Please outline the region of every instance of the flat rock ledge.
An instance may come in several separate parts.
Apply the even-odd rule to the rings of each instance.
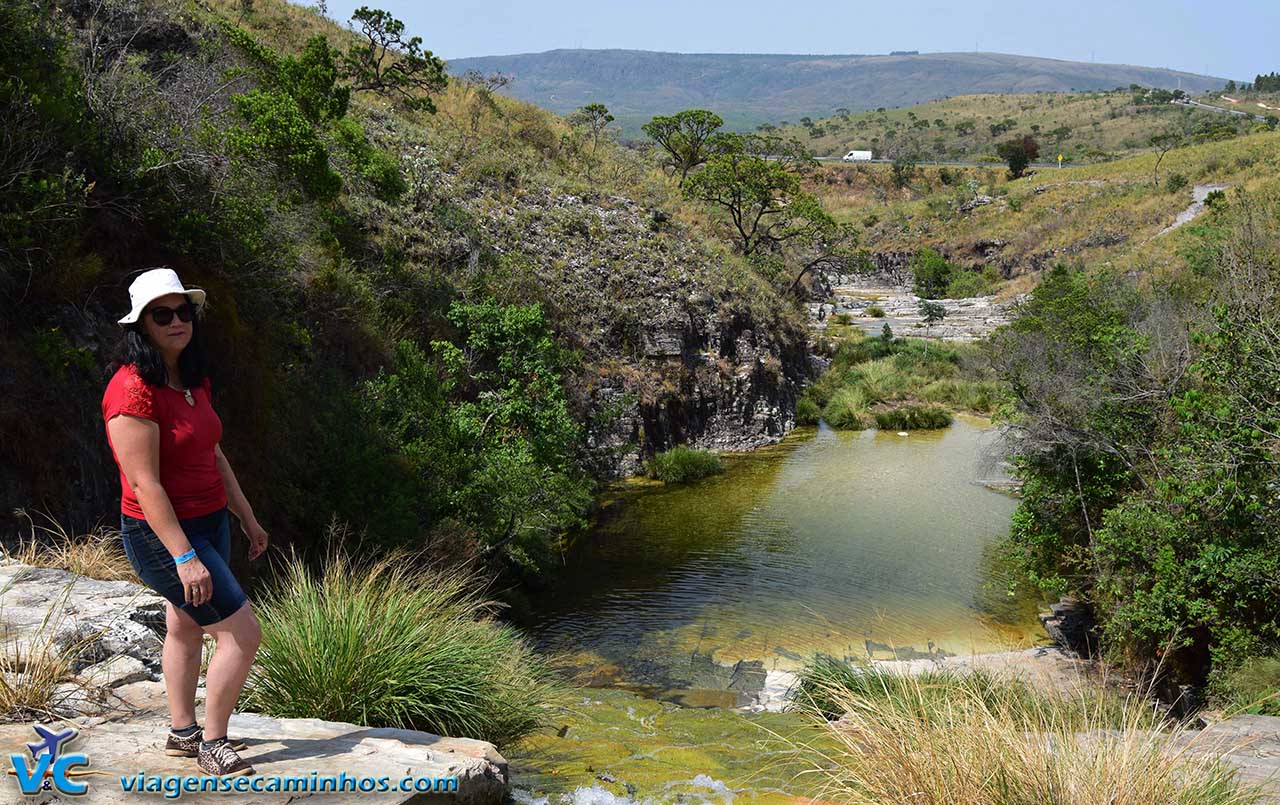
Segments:
[[[334,775],[388,777],[395,786],[403,776],[458,777],[457,793],[391,792],[387,793],[329,792],[309,794],[293,791],[258,793],[182,793],[182,802],[229,802],[280,805],[306,797],[334,805],[365,802],[392,803],[448,802],[485,804],[502,802],[509,782],[506,760],[488,742],[444,737],[411,730],[366,727],[316,719],[282,719],[247,713],[233,715],[228,732],[249,745],[240,755],[252,763],[258,776],[302,777]],[[88,754],[90,770],[107,774],[81,778],[90,786],[85,797],[51,795],[25,800],[31,802],[135,803],[149,799],[163,801],[163,794],[123,793],[119,778],[144,771],[151,775],[202,775],[193,759],[167,757],[163,751],[168,719],[155,718],[144,721],[90,723],[79,727],[80,732],[67,749]],[[0,725],[0,753],[25,752],[25,743],[38,739],[29,724]],[[6,779],[0,801],[17,792],[14,782]]]
[[[162,752],[169,723],[158,659],[164,630],[163,599],[128,581],[102,582],[59,570],[29,567],[9,560],[0,564],[0,652],[21,655],[51,647],[72,648],[71,679],[58,687],[56,713],[43,722],[58,731],[74,725],[80,733],[63,751],[87,753],[91,775],[79,779],[90,786],[85,797],[53,793],[23,798],[12,775],[0,774],[0,802],[129,803],[170,800],[160,793],[123,793],[119,778],[143,771],[153,775],[202,774],[193,759],[168,757]],[[179,802],[283,804],[305,799],[338,804],[448,802],[480,805],[504,801],[509,785],[508,763],[492,744],[478,740],[444,737],[414,730],[370,727],[310,718],[280,718],[240,712],[232,716],[228,732],[249,746],[242,754],[259,776],[302,777],[319,776],[388,777],[395,786],[403,777],[457,778],[457,792],[342,792],[182,793]],[[7,772],[9,752],[27,753],[26,744],[39,740],[30,723],[0,724],[0,757]]]

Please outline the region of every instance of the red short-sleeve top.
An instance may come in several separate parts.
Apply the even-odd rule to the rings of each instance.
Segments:
[[[152,386],[140,376],[132,364],[119,367],[109,382],[102,400],[104,423],[119,415],[135,416],[156,422],[160,429],[159,460],[159,478],[179,519],[203,516],[217,511],[227,504],[226,490],[216,464],[214,450],[222,436],[222,423],[211,405],[209,380],[205,378],[200,387],[191,389],[196,405],[187,404],[184,393],[167,386]],[[121,512],[142,520],[145,516],[122,469],[121,473]],[[119,459],[112,444],[112,452],[119,467]]]

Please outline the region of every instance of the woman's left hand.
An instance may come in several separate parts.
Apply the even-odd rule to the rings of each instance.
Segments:
[[[246,525],[245,530],[250,542],[250,548],[248,556],[249,560],[254,560],[261,556],[266,550],[268,543],[268,533],[256,520]]]

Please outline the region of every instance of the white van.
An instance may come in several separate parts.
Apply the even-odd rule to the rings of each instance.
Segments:
[[[869,150],[851,150],[844,155],[841,159],[846,162],[869,161],[873,159],[873,152]]]

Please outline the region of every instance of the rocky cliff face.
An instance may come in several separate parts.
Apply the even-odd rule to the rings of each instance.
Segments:
[[[589,464],[603,478],[639,473],[645,458],[680,443],[715,450],[746,450],[777,440],[793,427],[795,400],[810,375],[803,310],[747,269],[737,259],[658,210],[627,196],[526,187],[512,188],[462,182],[444,174],[430,183],[449,190],[451,202],[468,212],[475,226],[465,242],[455,235],[455,245],[424,241],[424,262],[431,252],[471,250],[476,264],[495,263],[510,267],[496,292],[503,298],[542,302],[562,338],[583,357],[572,391],[588,435]],[[427,232],[431,225],[432,203],[428,199],[394,226]]]

